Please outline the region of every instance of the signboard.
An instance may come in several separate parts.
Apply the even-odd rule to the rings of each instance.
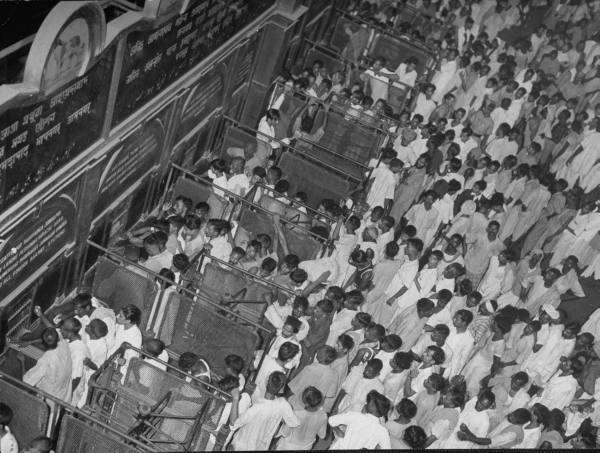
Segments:
[[[164,142],[166,126],[170,109],[170,104],[153,117],[144,122],[139,128],[124,138],[122,142],[111,151],[109,161],[102,175],[99,186],[99,192],[94,211],[94,218],[99,215],[113,202],[155,165],[159,162],[160,155]]]
[[[10,231],[4,234],[5,241],[0,247],[0,300],[5,297],[69,243],[73,241],[77,207],[74,197],[75,190],[69,190],[43,205],[38,215],[32,213]],[[77,188],[75,183],[73,189]]]
[[[190,91],[185,101],[176,134],[176,141],[179,141],[216,109],[222,105],[224,93],[226,68],[224,63],[220,63],[204,75],[199,80]]]
[[[79,154],[100,138],[107,102],[110,78],[113,65],[115,52],[114,47],[107,50],[86,74],[76,78],[56,91],[9,109],[0,114],[0,209],[4,209],[15,202],[69,161]]]
[[[113,126],[121,122],[185,73],[273,5],[274,0],[239,0],[231,2],[224,2],[220,0],[203,0],[191,3],[187,11],[174,17],[158,27],[132,31],[127,37],[122,69],[118,85],[118,92],[113,119]]]
[[[237,91],[245,82],[249,81],[256,57],[260,40],[260,33],[255,33],[238,51],[238,58],[236,67],[233,72],[234,76],[233,83],[233,92]]]

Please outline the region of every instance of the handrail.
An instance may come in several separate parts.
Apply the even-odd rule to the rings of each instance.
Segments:
[[[393,37],[400,39],[406,40],[411,38],[411,36],[403,33],[399,33],[394,29],[389,28],[380,26],[380,25],[369,22],[358,16],[353,16],[348,12],[338,8],[336,8],[336,12],[339,16],[337,17],[343,16],[343,17],[356,23],[359,25],[364,25],[371,28],[375,31]],[[415,41],[411,39],[409,43],[421,48],[435,57],[435,51],[424,42],[419,41]]]
[[[295,88],[288,88],[291,92],[307,98],[305,102],[307,104],[310,102],[320,104],[318,105],[324,106],[328,104],[334,107],[342,106],[344,105],[336,102],[327,102],[319,98],[311,96],[307,94],[294,89]],[[376,125],[368,123],[364,121],[359,117],[357,118],[352,118],[352,120],[347,120],[348,122],[357,123],[363,128],[370,131],[375,130],[380,133],[385,134],[385,129],[379,124]],[[283,88],[286,85],[280,81],[275,80],[271,85],[271,86],[279,88],[279,87]],[[334,112],[341,114],[344,112],[333,110]],[[320,48],[330,50],[330,49],[320,46]],[[250,129],[249,127],[242,125],[242,127]],[[387,119],[389,117],[384,117]],[[283,92],[280,94],[284,94]]]
[[[292,204],[297,205],[306,209],[310,211],[314,212],[314,215],[306,214],[314,218],[318,216],[320,217],[324,217],[332,223],[335,223],[337,220],[325,213],[318,212],[318,210],[288,196],[290,195],[278,194],[280,198],[284,198]],[[258,182],[254,185],[269,191],[271,191],[274,189],[267,187],[264,183]],[[291,205],[289,206],[293,208],[295,206]]]
[[[233,198],[235,198],[240,205],[246,205],[263,212],[273,217],[275,214],[255,203],[246,199],[246,198],[229,191],[213,184],[212,181],[205,177],[194,173],[174,163],[171,163],[172,168],[176,169],[211,186],[223,191]],[[280,217],[280,221],[285,224],[289,224],[292,228],[300,230],[310,235],[317,240],[326,240],[326,239],[304,227],[293,222],[283,217]]]
[[[216,303],[205,297],[198,294],[165,277],[146,268],[140,264],[132,261],[123,256],[96,243],[88,239],[87,244],[114,258],[123,263],[133,266],[138,269],[143,271],[149,275],[162,281],[168,283],[183,293],[187,294],[192,299],[198,297],[203,301],[214,307],[225,311],[229,314],[234,316],[250,324],[254,327],[271,334],[271,331],[263,326],[239,314],[232,311],[221,305]]]
[[[211,384],[201,380],[197,378],[192,375],[187,375],[180,369],[160,359],[149,354],[141,349],[135,347],[129,343],[124,342],[115,353],[121,350],[124,352],[127,349],[132,350],[141,355],[145,356],[149,358],[153,361],[157,362],[183,375],[186,375],[186,378],[191,378],[191,380],[197,383],[202,386],[209,387],[214,391],[225,397],[224,400],[227,401],[231,396],[230,394]],[[185,380],[175,376],[179,381],[185,382]]]
[[[46,392],[28,384],[0,371],[0,379],[4,380],[18,388],[20,387],[46,400],[51,401],[58,407],[64,410],[98,426],[114,435],[120,440],[132,443],[137,447],[147,451],[148,446],[147,445],[128,435],[119,431],[111,426],[83,411]]]
[[[284,146],[292,152],[296,152],[312,160],[317,162],[321,165],[329,168],[336,172],[354,180],[360,181],[362,180],[353,175],[349,174],[329,163],[325,162],[314,155],[310,154],[299,148],[287,144],[281,140],[273,137],[268,136],[269,141],[272,141],[280,143],[280,145]],[[251,131],[262,136],[267,137],[267,136],[248,126],[243,125],[238,121],[226,115],[222,115],[222,118],[230,122],[240,129],[243,130]],[[329,153],[336,154],[333,152],[328,150]],[[344,157],[349,160],[353,160],[352,159]]]
[[[224,267],[226,267],[243,274],[264,284],[267,286],[274,287],[279,290],[284,292],[292,296],[295,294],[293,291],[278,284],[253,274],[243,269],[234,266],[229,263],[212,256],[202,253],[198,256],[202,256],[208,259],[212,262],[215,262]],[[263,329],[271,333],[271,331],[263,327]],[[222,305],[218,305],[218,307],[223,307]]]

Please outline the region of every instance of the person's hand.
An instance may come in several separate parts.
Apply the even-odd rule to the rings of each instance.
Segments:
[[[93,368],[95,365],[89,357],[86,357],[83,362],[84,365],[89,368]]]
[[[39,305],[35,305],[37,306],[34,306],[34,313],[37,317],[41,317],[43,314],[41,307]]]
[[[162,211],[167,211],[171,209],[172,208],[172,204],[171,201],[165,201],[162,206]]]
[[[204,245],[204,250],[208,252],[210,252],[212,250],[213,246],[212,244],[207,243],[205,244]]]
[[[240,396],[240,391],[237,387],[230,391],[233,400],[239,400]]]
[[[409,375],[412,379],[413,378],[417,377],[419,373],[418,369],[414,368],[410,370]]]

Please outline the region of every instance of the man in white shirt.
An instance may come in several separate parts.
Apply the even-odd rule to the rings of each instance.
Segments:
[[[579,384],[573,374],[579,374],[583,369],[583,365],[577,360],[572,361],[563,356],[560,361],[558,373],[551,378],[543,388],[539,389],[537,396],[530,401],[530,406],[539,403],[545,405],[549,410],[556,409],[562,410],[571,404],[575,396]]]
[[[471,433],[477,437],[484,437],[488,434],[490,425],[489,412],[495,403],[495,394],[489,390],[485,390],[476,397],[467,402],[460,415],[454,431],[448,438],[444,444],[439,447],[445,449],[466,449],[477,448],[477,445],[469,441],[459,439],[458,435],[464,423]]]
[[[380,419],[388,414],[390,407],[390,401],[380,393],[376,391],[372,391],[367,394],[366,404],[362,412],[351,411],[329,417],[329,424],[334,430],[334,434],[339,434],[331,445],[330,450],[347,450],[364,449],[373,450],[377,448],[384,450],[391,448],[390,436],[386,427],[381,424]],[[346,426],[342,436],[338,426]]]
[[[267,451],[271,442],[279,426],[283,422],[285,426],[292,428],[299,426],[300,422],[287,400],[280,395],[286,383],[285,373],[275,372],[268,376],[268,381],[264,395],[258,400],[236,420],[231,429],[235,433],[232,441],[233,449],[237,451]]]
[[[453,318],[453,326],[450,326],[450,334],[446,341],[452,352],[452,358],[444,374],[445,377],[450,378],[460,374],[470,356],[474,346],[474,339],[468,328],[473,319],[473,313],[467,310],[461,309],[456,312]]]
[[[173,255],[166,247],[168,237],[163,231],[157,231],[144,238],[143,243],[144,248],[149,257],[142,265],[152,272],[158,274],[162,268],[170,268],[172,261]]]
[[[468,127],[464,127],[461,132],[460,137],[456,142],[459,146],[460,150],[459,156],[455,156],[463,162],[466,162],[467,157],[472,150],[478,147],[478,143],[473,139],[472,134],[472,130]]]
[[[485,153],[493,160],[500,162],[503,162],[505,157],[509,155],[517,155],[518,145],[516,141],[510,141],[508,136],[511,130],[509,123],[504,122],[498,126],[496,133],[496,137],[490,141],[488,143],[485,149]]]
[[[418,64],[418,60],[414,57],[409,57],[407,60],[399,65],[395,72],[396,78],[395,76],[394,81],[407,86],[411,88],[415,85],[418,74],[417,73],[416,68]]]
[[[375,101],[382,99],[387,102],[389,86],[391,81],[390,79],[395,73],[385,68],[386,62],[384,58],[380,57],[375,59],[372,67],[365,72],[363,76],[366,80],[370,89],[370,95],[373,99]]]
[[[381,206],[385,208],[389,208],[393,201],[395,187],[397,183],[397,174],[402,170],[404,163],[395,157],[389,162],[389,167],[381,166],[372,170],[371,177],[373,181],[371,188],[367,197],[367,202],[371,208],[377,206]]]
[[[72,365],[71,356],[68,344],[54,328],[48,327],[42,333],[42,344],[46,350],[37,362],[35,366],[27,371],[23,377],[23,382],[44,391],[57,398],[69,403],[71,402],[72,386]]]
[[[476,39],[479,30],[479,26],[475,24],[473,19],[471,17],[467,17],[463,26],[459,27],[457,32],[458,42],[458,51],[462,54],[466,48]]]
[[[178,249],[179,253],[187,255],[190,261],[194,259],[196,255],[202,251],[205,243],[205,238],[201,231],[202,221],[198,216],[192,215],[187,215],[185,218],[185,224],[181,229],[177,237]]]

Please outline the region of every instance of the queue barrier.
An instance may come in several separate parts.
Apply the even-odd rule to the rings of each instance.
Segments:
[[[91,294],[117,313],[125,306],[129,304],[136,305],[142,312],[142,326],[147,325],[149,315],[158,292],[158,288],[153,279],[142,273],[138,269],[124,267],[114,260],[107,256],[100,256],[97,261],[92,286]]]
[[[229,305],[220,303],[221,296],[214,294],[209,297],[203,288],[218,287],[225,296],[225,287],[219,287],[219,280],[225,278],[221,274],[211,273],[212,263],[205,264],[209,271],[208,278],[204,277],[200,289],[186,288],[146,269],[140,264],[131,262],[114,251],[102,247],[89,240],[87,244],[105,253],[104,259],[125,270],[125,266],[146,272],[148,280],[160,282],[160,289],[145,307],[149,305],[148,314],[143,313],[143,321],[139,328],[143,331],[151,331],[166,344],[169,355],[176,356],[188,351],[200,351],[209,361],[218,374],[225,374],[224,359],[228,354],[237,354],[242,356],[248,365],[253,353],[253,349],[259,342],[259,338],[268,338],[274,333],[263,327],[256,313],[261,311],[249,303],[250,309],[234,311]],[[235,268],[215,258],[209,260],[229,271]],[[255,297],[259,289],[254,289],[253,283],[248,285],[247,296]],[[243,297],[235,301],[237,307],[245,303]],[[253,277],[252,282],[267,283],[257,277]],[[270,289],[286,290],[271,283]],[[253,320],[251,315],[254,310],[255,315]],[[232,332],[231,336],[223,334]],[[164,283],[169,283],[168,289]]]
[[[32,440],[39,436],[46,436],[50,438],[51,442],[56,444],[56,451],[62,453],[141,453],[153,451],[137,439],[106,424],[100,419],[95,417],[88,411],[80,410],[49,394],[3,373],[0,373],[0,400],[13,409],[13,417],[10,428],[20,447],[26,448]]]
[[[242,200],[240,213],[238,222],[239,224],[234,240],[241,235],[248,236],[252,239],[257,235],[262,233],[267,234],[274,239],[277,234],[275,230],[274,223],[276,220],[272,213],[264,209],[257,209],[257,205]],[[288,245],[289,252],[298,256],[301,261],[315,259],[322,248],[322,242],[304,226],[296,226],[282,217],[279,220],[281,224],[281,231]],[[280,258],[283,258],[284,254],[281,246],[280,249]],[[320,238],[325,241],[328,238]]]
[[[215,194],[212,186],[203,181],[193,178],[190,174],[186,174],[178,178],[173,187],[172,196],[173,201],[177,196],[184,196],[190,198],[195,206],[199,202],[204,202],[208,203],[210,210],[210,216],[213,218],[222,218],[226,212],[230,203],[225,197]]]
[[[87,409],[110,426],[135,438],[147,445],[154,451],[207,451],[219,446],[217,440],[224,438],[224,431],[228,430],[226,424],[220,423],[224,408],[230,396],[208,383],[202,381],[156,358],[150,358],[142,351],[125,343],[99,368],[90,379],[90,393],[88,397]],[[132,354],[138,355],[129,358],[123,366],[124,359]]]
[[[241,356],[247,366],[252,361],[254,353],[260,342],[258,330],[250,324],[244,322],[240,315],[232,314],[208,304],[205,297],[194,298],[179,295],[179,307],[175,319],[175,329],[172,341],[168,349],[178,355],[188,351],[199,351],[211,365],[214,371],[221,375],[225,374],[224,360],[227,355],[234,354]]]
[[[6,404],[13,409],[13,418],[10,427],[11,431],[17,440],[18,444],[22,446],[28,445],[32,440],[38,436],[46,434],[50,417],[50,408],[44,400],[35,394],[12,385],[4,379],[0,379],[0,401]]]
[[[233,268],[226,268],[213,263],[208,263],[205,268],[202,283],[201,291],[205,293],[211,298],[225,300],[229,301],[229,305],[234,307],[234,310],[246,318],[258,323],[262,322],[267,303],[265,296],[273,292],[274,288],[256,279],[250,278]],[[254,301],[254,303],[247,304],[242,302],[245,300]],[[237,303],[232,303],[236,300],[240,301]]]
[[[141,451],[111,436],[93,424],[66,414],[61,421],[56,451],[63,453],[135,453]]]
[[[348,176],[339,172],[335,172],[326,167],[320,165],[316,162],[307,158],[301,154],[284,153],[281,157],[278,165],[281,169],[290,184],[290,192],[304,191],[307,195],[307,204],[316,208],[323,199],[327,198],[337,200],[347,197],[350,192],[355,189],[358,184],[356,181],[349,180]]]
[[[430,74],[435,62],[435,52],[423,43],[412,40],[409,36],[402,34],[398,30],[376,26],[359,18],[350,16],[344,11],[337,10],[337,18],[332,36],[328,44],[333,50],[341,53],[342,57],[354,60],[351,55],[367,56],[371,59],[381,56],[387,58],[387,68],[393,71],[407,58],[415,55],[418,59],[417,71],[421,74]],[[409,22],[415,27],[431,26],[429,19],[414,16]],[[352,39],[347,32],[349,28],[353,34]],[[358,45],[360,48],[352,48]]]

